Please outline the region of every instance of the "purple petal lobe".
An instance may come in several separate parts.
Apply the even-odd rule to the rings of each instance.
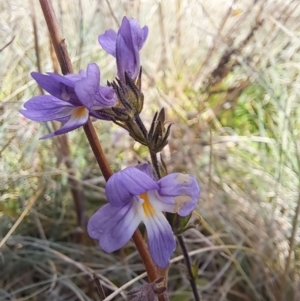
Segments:
[[[99,87],[100,83],[100,72],[99,67],[95,64],[93,63],[88,65],[87,70],[87,74],[86,72],[87,77],[80,80],[75,83],[75,91],[78,97],[84,106],[89,109],[93,106],[94,102],[95,95]]]
[[[62,86],[60,82],[53,78],[48,75],[43,74],[36,72],[32,72],[31,75],[36,81],[40,87],[52,95],[58,98],[62,98],[59,96],[61,96]]]
[[[100,86],[100,72],[99,67],[93,63],[88,65],[87,69],[86,76],[79,80],[75,84],[75,91],[82,104],[90,110],[97,110],[115,105],[117,99],[112,87]]]
[[[130,19],[129,21],[131,29],[131,32],[133,43],[137,48],[139,50],[141,49],[145,42],[148,36],[148,28],[149,27],[145,26],[142,28],[141,28],[139,23],[135,20],[134,19]]]
[[[98,39],[99,43],[105,51],[115,57],[116,57],[116,44],[117,34],[114,30],[110,29],[110,30],[105,31],[105,33],[99,36]]]
[[[140,170],[146,174],[154,180],[155,180],[153,173],[153,172],[151,164],[146,163],[142,164],[139,164],[134,167]]]
[[[136,78],[137,74],[135,75],[137,67],[139,69],[139,55],[137,47],[134,47],[132,37],[130,24],[129,20],[125,17],[123,17],[120,29],[119,29],[116,42],[116,55],[118,75],[121,81],[125,82],[125,71],[132,79]]]
[[[177,213],[182,216],[185,216],[189,214],[195,209],[199,199],[200,193],[200,189],[196,180],[192,176],[185,174],[177,173],[173,173],[164,177],[158,181],[160,187],[158,192],[160,196],[166,200],[166,197],[173,197],[176,204],[174,208],[174,213]]]
[[[74,83],[80,80],[85,77],[86,77],[86,72],[82,70],[81,71],[80,69],[79,74],[68,74],[63,76],[69,80]]]
[[[69,102],[76,106],[81,106],[82,104],[75,92],[74,87],[75,89],[75,83],[82,78],[80,75],[70,74],[63,76],[59,74],[53,73],[48,73],[50,78],[55,79],[58,83],[59,81],[60,89],[60,93],[59,98],[61,99]]]
[[[48,72],[47,74],[53,79],[69,87],[74,88],[74,83],[78,80],[77,76],[75,77],[74,77],[71,75],[66,75],[64,76],[56,73]]]
[[[117,44],[116,53],[117,63],[118,77],[119,77],[121,81],[125,82],[125,72],[127,72],[130,78],[134,79],[137,77],[140,66],[139,57],[137,51],[133,48],[132,41],[126,41],[124,37],[120,35],[118,35],[117,40]]]
[[[94,107],[96,107],[100,105],[100,108],[106,108],[114,106],[116,103],[117,99],[116,95],[114,91],[111,87],[105,86],[99,86],[99,87],[95,95],[95,98]]]
[[[38,96],[31,99],[27,101],[24,105],[25,110],[23,109],[19,111],[25,116],[25,117],[35,121],[46,121],[55,120],[66,117],[66,116],[70,116],[72,109],[74,108],[72,104],[69,103],[52,96],[48,95],[41,95],[43,96]]]
[[[87,226],[87,230],[90,237],[99,240],[99,244],[105,251],[109,253],[119,249],[125,245],[130,239],[137,228],[141,220],[135,213],[134,203],[132,202],[122,207],[114,207],[109,204],[105,205],[96,212],[90,219]]]
[[[130,167],[114,174],[108,181],[106,187],[106,193],[109,203],[113,206],[119,207],[131,201],[132,197],[141,194],[150,190],[154,190],[159,188],[156,182],[146,174],[138,169],[134,167]]]
[[[131,28],[130,23],[127,17],[125,15],[122,20],[122,22],[118,32],[118,35],[122,35],[127,41],[132,40],[131,37]]]
[[[32,72],[31,75],[43,89],[52,95],[62,100],[67,101],[75,105],[82,105],[79,101],[77,96],[74,91],[74,83],[81,78],[80,76],[71,74],[63,76],[55,73],[41,74],[36,72]]]
[[[133,19],[129,20],[125,17],[124,17],[120,28],[118,32],[116,43],[116,54],[118,73],[120,80],[125,81],[125,71],[133,79],[137,78],[140,68],[140,62],[139,51],[142,47],[147,37],[148,33],[148,29],[146,26],[142,29],[137,21]]]
[[[162,212],[156,212],[156,214],[144,220],[143,221],[145,225],[147,230],[148,240],[148,245],[150,253],[154,261],[159,267],[164,268],[168,265],[170,258],[176,247],[176,243],[174,237],[171,227]]]

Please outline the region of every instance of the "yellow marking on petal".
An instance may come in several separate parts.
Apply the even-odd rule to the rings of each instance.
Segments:
[[[75,109],[74,110],[73,116],[76,118],[84,117],[87,113],[88,110],[85,107],[81,106],[83,107],[79,107]]]
[[[146,217],[150,217],[155,215],[155,211],[149,200],[147,192],[142,194],[141,193],[140,198],[144,200],[144,203],[142,205],[144,212],[146,216]]]

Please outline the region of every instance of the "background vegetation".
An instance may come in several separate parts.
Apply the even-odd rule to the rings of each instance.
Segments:
[[[114,78],[116,70],[113,58],[106,55],[97,42],[98,35],[110,27],[116,29],[123,16],[134,17],[150,28],[149,37],[142,51],[143,89],[145,96],[144,120],[150,121],[154,111],[163,106],[173,127],[169,146],[162,155],[169,171],[187,172],[196,176],[203,190],[197,212],[203,217],[202,222],[185,233],[185,240],[190,251],[198,286],[204,300],[249,300],[292,301],[300,300],[300,279],[299,186],[300,172],[299,149],[300,109],[299,104],[300,82],[300,47],[299,0],[216,0],[116,1],[77,0],[73,1],[54,1],[56,11],[62,27],[75,70],[83,69],[90,61],[100,64],[103,83]],[[42,92],[30,77],[32,71],[59,71],[38,1],[5,0],[0,2],[0,171],[0,300],[97,300],[92,273],[96,273],[103,282],[107,295],[142,273],[143,267],[132,242],[119,252],[106,254],[85,234],[85,224],[89,216],[105,202],[105,184],[82,130],[76,131],[64,137],[40,141],[39,137],[51,130],[54,124],[39,124],[25,119],[18,112],[24,101]],[[108,123],[98,121],[95,125],[113,169],[117,170],[147,159],[146,149],[135,142],[123,130]],[[170,270],[169,290],[171,301],[193,300],[179,248],[175,253]],[[125,294],[119,294],[112,300],[126,300]],[[84,208],[74,209],[74,204],[84,203]],[[144,278],[134,282],[133,286],[146,282]]]

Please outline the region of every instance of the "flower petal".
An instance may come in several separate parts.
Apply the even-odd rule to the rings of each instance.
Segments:
[[[121,81],[125,82],[125,71],[129,76],[130,78],[134,80],[137,76],[140,68],[140,64],[138,52],[133,48],[131,37],[127,41],[123,36],[119,35],[118,34],[117,40],[116,55],[117,63],[118,77],[119,77]]]
[[[71,80],[71,82],[75,83],[85,77],[86,77],[86,72],[84,70],[80,70],[79,73],[80,74],[67,74],[63,76],[69,80]]]
[[[90,237],[99,240],[99,244],[102,249],[109,253],[119,249],[125,245],[130,239],[141,221],[138,215],[135,214],[136,211],[134,207],[135,203],[132,202],[122,207],[114,207],[109,204],[105,205],[96,212],[90,219],[87,226],[87,230]]]
[[[111,205],[116,207],[120,207],[129,202],[133,197],[148,191],[158,189],[159,187],[155,181],[143,172],[134,167],[129,167],[125,169],[114,174],[108,181],[106,187],[106,195],[108,200]]]
[[[141,43],[139,31],[138,32],[139,24],[135,20],[131,19],[131,21],[134,26],[133,30],[130,21],[125,17],[123,17],[121,26],[118,32],[116,43],[116,55],[117,63],[118,75],[121,81],[125,81],[125,71],[134,81],[137,77],[139,72],[140,67],[139,46],[134,44],[136,41],[139,45]],[[134,33],[134,39],[132,38]]]
[[[68,101],[75,105],[76,106],[81,106],[82,104],[79,100],[76,94],[74,89],[75,87],[75,83],[81,78],[83,78],[79,75],[72,74],[64,75],[65,76],[56,73],[52,73],[48,72],[47,74],[48,74],[50,78],[55,80],[60,83],[61,91],[60,98],[63,100]]]
[[[116,44],[117,34],[114,30],[110,29],[110,30],[105,31],[105,33],[99,36],[98,39],[99,43],[105,51],[115,57],[116,57]]]
[[[171,196],[161,196],[157,190],[151,190],[153,191],[148,191],[147,194],[149,201],[154,209],[158,211],[163,212],[177,213],[178,211],[177,206],[176,208],[176,203],[173,197]]]
[[[43,89],[52,95],[58,98],[61,98],[61,92],[62,90],[61,83],[48,75],[43,74],[36,72],[32,72],[31,75],[42,89]]]
[[[142,163],[144,164],[139,164],[134,167],[140,170],[146,174],[154,180],[155,180],[151,164],[147,163]]]
[[[189,214],[195,209],[199,199],[200,193],[200,189],[197,182],[194,177],[187,174],[176,173],[172,173],[164,177],[158,181],[159,186],[160,186],[159,190],[159,194],[163,199],[167,200],[166,196],[167,197],[173,197],[174,201],[175,201],[176,205],[173,212],[178,214],[182,216],[185,216]]]
[[[133,44],[139,50],[141,49],[145,42],[148,36],[148,27],[146,26],[145,25],[142,29],[139,23],[134,19],[130,19],[129,21],[131,29],[131,32]]]
[[[82,105],[79,101],[77,96],[74,91],[74,84],[78,79],[77,75],[70,75],[63,76],[59,74],[53,73],[41,74],[36,72],[32,72],[31,75],[43,89],[52,95],[58,98],[71,103],[74,105]]]
[[[121,25],[117,33],[112,30],[107,30],[104,34],[99,36],[98,40],[101,45],[107,52],[116,57],[117,63],[118,76],[121,81],[125,83],[125,71],[131,79],[135,80],[139,74],[140,68],[140,62],[139,51],[143,46],[148,35],[148,27],[146,26],[142,28],[136,20],[132,19],[128,20],[128,17],[123,17]]]
[[[82,104],[90,110],[100,109],[108,107],[112,107],[116,103],[117,99],[112,87],[100,86],[100,72],[99,67],[93,63],[88,65],[87,69],[86,76],[79,80],[75,84],[75,91]]]
[[[97,91],[95,95],[95,101],[94,105],[99,105],[103,108],[108,108],[112,107],[116,104],[117,100],[116,94],[112,88],[107,86],[99,86]]]
[[[66,133],[78,128],[86,123],[89,117],[89,111],[84,107],[77,107],[72,110],[72,111],[70,119],[59,129],[55,131],[40,138],[41,139],[45,139],[58,135]]]
[[[176,243],[174,237],[171,227],[162,212],[156,212],[156,214],[150,217],[143,220],[147,230],[148,240],[148,245],[150,253],[154,261],[159,267],[164,268],[168,265],[170,258],[176,247]]]
[[[94,102],[95,95],[98,90],[100,83],[100,72],[99,68],[97,64],[91,63],[93,64],[89,64],[87,68],[86,77],[80,80],[75,83],[75,90],[76,94],[84,106],[89,109],[93,106]]]
[[[44,95],[40,96],[34,97],[23,104],[25,109],[20,109],[20,113],[24,115],[25,117],[35,121],[46,121],[55,120],[66,117],[71,115],[71,112],[74,108],[72,104],[49,95]]]
[[[65,75],[61,75],[56,73],[50,72],[46,73],[53,79],[60,83],[61,83],[69,87],[73,88],[75,87],[75,83],[78,79],[78,76],[72,76],[71,74]]]

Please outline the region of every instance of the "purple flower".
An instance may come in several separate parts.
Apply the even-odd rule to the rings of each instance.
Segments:
[[[123,17],[122,23],[117,34],[113,29],[108,30],[103,34],[99,36],[98,41],[105,51],[117,58],[117,64],[118,76],[121,81],[125,82],[125,71],[131,79],[135,80],[138,76],[140,69],[140,60],[139,53],[148,35],[148,27],[144,26],[142,29],[139,24],[136,20],[132,19],[129,20],[125,17]]]
[[[186,216],[194,210],[198,202],[200,191],[199,187],[195,179],[190,175],[178,173],[173,173],[168,175],[157,181],[153,177],[150,164],[144,164],[134,167],[130,167],[114,174],[107,183],[106,190],[106,195],[109,203],[100,208],[89,220],[87,228],[90,237],[99,240],[100,247],[109,253],[119,249],[128,242],[141,222],[145,224],[148,236],[148,244],[149,250],[154,261],[158,266],[163,268],[167,266],[171,255],[175,249],[176,245],[173,233],[170,225],[162,212],[178,213],[181,216]]]
[[[62,122],[63,126],[57,130],[40,138],[44,139],[69,132],[83,125],[88,121],[89,115],[102,119],[106,119],[94,111],[104,108],[112,107],[116,102],[116,95],[111,87],[100,86],[100,72],[99,67],[93,63],[88,65],[86,72],[82,71],[77,75],[71,74],[63,76],[55,73],[41,74],[34,71],[31,75],[44,90],[51,94],[34,97],[24,103],[24,109],[19,110],[21,114],[30,119],[36,121],[49,121],[54,120]]]

